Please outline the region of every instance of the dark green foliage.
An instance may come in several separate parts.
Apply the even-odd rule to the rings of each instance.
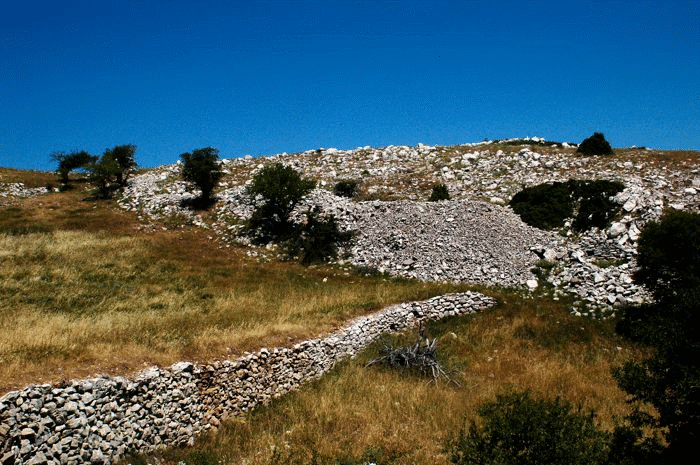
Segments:
[[[289,255],[294,256],[299,256],[302,264],[307,265],[316,262],[320,262],[337,257],[339,248],[348,245],[352,239],[354,233],[340,230],[333,214],[325,218],[321,218],[320,209],[317,207],[306,213],[306,222],[298,226],[296,232],[287,244]]]
[[[638,243],[638,254],[637,261],[639,268],[634,277],[637,282],[644,285],[658,298],[675,293],[679,290],[700,287],[700,213],[674,211],[668,213],[658,222],[649,223],[641,232]]]
[[[134,158],[136,150],[136,146],[132,144],[128,144],[126,145],[116,146],[112,149],[107,149],[103,155],[103,158],[111,158],[118,168],[116,171],[114,181],[118,187],[125,187],[129,176],[137,166]]]
[[[255,198],[260,198],[263,202],[257,206],[248,222],[246,230],[252,241],[258,244],[265,244],[272,241],[279,243],[289,240],[295,231],[295,226],[290,218],[292,212],[301,199],[315,188],[315,181],[303,179],[295,170],[280,163],[265,167],[256,174],[247,189],[249,195]]]
[[[433,201],[450,200],[450,196],[446,184],[439,183],[433,186],[431,195],[428,200]]]
[[[95,193],[97,197],[105,199],[110,197],[117,186],[116,181],[120,168],[116,160],[112,157],[105,154],[100,160],[90,165],[88,169],[90,181],[96,189]]]
[[[570,190],[566,183],[560,182],[555,182],[551,184],[542,184],[524,189],[514,195],[509,204],[525,223],[531,226],[547,230],[563,226],[565,221],[573,215],[574,204]]]
[[[642,425],[653,429],[664,438],[669,446],[662,453],[663,460],[656,463],[678,463],[685,455],[693,453],[700,437],[700,287],[665,296],[656,303],[625,310],[623,319],[618,325],[618,330],[634,340],[650,345],[657,350],[654,356],[640,362],[631,361],[613,372],[618,384],[638,402],[651,404],[658,411],[658,417],[644,416]]]
[[[596,131],[593,135],[585,139],[578,147],[577,152],[586,155],[608,155],[613,154],[612,148],[602,133]]]
[[[116,146],[112,149],[106,149],[103,155],[99,160],[95,159],[91,164],[86,167],[90,181],[96,189],[96,196],[100,198],[107,198],[111,197],[114,191],[124,187],[129,176],[137,166],[134,157],[136,145],[128,145]]]
[[[654,356],[642,361],[631,361],[613,372],[618,384],[638,403],[652,405],[659,414],[655,416],[633,413],[624,437],[633,453],[645,457],[648,463],[681,463],[694,453],[700,437],[700,282],[698,266],[700,247],[700,213],[673,212],[664,216],[660,221],[648,224],[640,236],[638,244],[638,263],[640,267],[634,277],[637,282],[646,286],[657,298],[654,303],[624,309],[617,328],[621,334],[655,349]],[[659,441],[644,440],[640,432],[644,426],[664,438],[667,447],[660,452],[653,446]]]
[[[569,180],[565,182],[546,183],[524,189],[514,195],[510,202],[511,207],[521,218],[525,223],[538,228],[548,230],[564,226],[566,220],[573,217],[572,228],[577,231],[584,231],[593,227],[604,228],[609,225],[614,216],[619,212],[620,206],[609,198],[623,190],[624,186],[621,182],[602,180]],[[575,217],[573,212],[578,211]]]
[[[468,428],[449,441],[447,449],[451,462],[456,464],[505,465],[518,465],[595,464],[604,463],[607,455],[607,436],[595,425],[593,413],[583,413],[581,407],[573,408],[569,403],[558,398],[554,400],[532,398],[528,392],[516,392],[498,396],[495,401],[485,403],[477,411],[483,421],[479,423],[472,421]]]
[[[198,206],[205,207],[211,204],[212,197],[212,193],[214,189],[223,175],[219,158],[219,151],[211,147],[207,147],[194,150],[180,155],[183,163],[181,173],[184,180],[194,184],[200,189],[201,194],[198,200]]]
[[[359,183],[355,180],[341,180],[335,184],[334,188],[333,193],[337,196],[352,198],[357,194]]]
[[[59,180],[64,186],[68,184],[69,180],[69,175],[71,171],[88,167],[90,164],[94,163],[98,160],[97,156],[90,155],[88,152],[83,150],[84,151],[74,151],[69,153],[61,152],[55,152],[51,155],[53,160],[58,162],[57,172],[59,176]]]
[[[624,190],[624,186],[621,182],[604,180],[589,181],[581,180],[571,180],[567,182],[572,192],[572,197],[578,201],[578,212],[572,225],[573,229],[577,231],[585,231],[595,227],[602,229],[608,226],[611,222],[613,218],[620,210],[621,206],[609,198]]]

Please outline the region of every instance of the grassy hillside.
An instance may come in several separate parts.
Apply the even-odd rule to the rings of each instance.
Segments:
[[[299,391],[243,416],[223,423],[218,431],[199,438],[194,447],[130,458],[123,463],[194,464],[310,464],[360,464],[372,462],[384,464],[445,464],[449,461],[444,451],[446,440],[458,432],[466,420],[474,417],[477,406],[501,393],[516,389],[529,389],[537,395],[552,398],[558,396],[598,412],[597,423],[609,431],[629,410],[625,395],[617,386],[610,373],[611,369],[632,357],[641,357],[641,351],[615,335],[612,322],[597,322],[571,316],[563,304],[546,298],[526,299],[507,292],[490,292],[502,302],[498,308],[480,314],[450,319],[431,325],[427,330],[429,336],[438,338],[440,360],[460,386],[430,380],[380,367],[364,367],[376,354],[381,342]],[[416,337],[415,331],[402,335],[386,338],[398,343],[412,343]]]
[[[327,267],[305,268],[290,262],[263,263],[247,256],[244,248],[225,246],[212,239],[212,232],[196,228],[171,229],[156,223],[142,229],[134,214],[122,211],[112,202],[87,200],[88,193],[79,185],[73,190],[27,198],[8,198],[0,208],[0,358],[0,393],[34,383],[55,383],[79,377],[133,373],[148,364],[168,365],[180,360],[208,360],[215,357],[234,357],[248,350],[291,343],[330,331],[346,320],[398,301],[419,299],[466,288],[462,285],[432,284],[358,276],[354,271]],[[23,181],[21,173],[13,170],[16,181]],[[26,172],[29,178],[37,177],[38,173]]]
[[[72,190],[25,198],[0,198],[0,394],[33,383],[53,383],[100,374],[132,374],[147,365],[166,366],[180,360],[200,361],[238,356],[265,346],[284,346],[330,331],[354,317],[399,301],[414,300],[475,287],[361,275],[347,265],[303,267],[296,263],[266,260],[262,250],[250,257],[247,247],[219,241],[216,232],[171,219],[139,221],[137,213],[124,211],[112,201],[91,201],[83,183],[77,182]],[[481,314],[449,319],[427,327],[428,336],[438,338],[439,358],[459,387],[376,366],[364,366],[375,356],[382,341],[301,390],[247,414],[222,423],[217,432],[198,438],[194,447],[128,458],[124,463],[192,464],[355,463],[447,463],[444,443],[474,417],[477,405],[511,389],[527,389],[547,398],[559,397],[597,412],[599,425],[608,431],[630,411],[625,396],[610,374],[626,360],[643,358],[645,350],[614,334],[614,321],[595,321],[571,315],[567,298],[552,299],[543,285],[537,295],[503,289],[476,289],[499,299],[498,307]],[[583,171],[617,173],[616,169],[634,170],[641,157],[650,170],[681,169],[697,166],[697,153],[657,153],[618,149],[616,157],[597,160]],[[404,198],[424,173],[421,189],[428,190],[453,151],[465,156],[471,147],[446,148],[428,169],[369,178],[365,190],[380,182]],[[53,174],[0,169],[0,183],[23,182],[29,187],[42,187],[55,182]],[[252,167],[233,167],[226,182],[238,186],[248,178]],[[403,344],[416,340],[415,331],[386,338]],[[517,153],[518,147],[502,144],[492,148]],[[459,168],[467,172],[472,160]],[[366,197],[380,196],[381,189]]]

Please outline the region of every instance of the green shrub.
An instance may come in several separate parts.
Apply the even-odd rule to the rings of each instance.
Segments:
[[[95,161],[86,167],[88,172],[90,181],[96,189],[96,195],[101,198],[107,198],[111,197],[114,191],[124,187],[129,176],[137,166],[134,157],[136,145],[128,145],[116,146],[112,149],[106,149],[99,161]]]
[[[90,165],[98,160],[97,156],[90,155],[88,152],[83,150],[84,151],[74,151],[69,153],[61,152],[55,152],[51,155],[52,159],[58,162],[57,172],[59,177],[59,181],[65,186],[69,183],[69,175],[71,171],[78,169],[86,168]]]
[[[546,183],[524,189],[514,195],[509,204],[522,220],[531,226],[547,230],[564,226],[567,219],[573,218],[572,228],[577,231],[585,231],[593,227],[605,228],[619,211],[621,207],[609,198],[623,190],[624,186],[621,182],[602,180],[570,180],[565,182]],[[578,210],[575,218],[573,213]]]
[[[333,193],[337,196],[352,198],[357,194],[359,185],[358,181],[354,180],[341,180],[335,184],[334,188]]]
[[[88,168],[90,182],[95,188],[95,194],[97,197],[105,199],[111,197],[113,192],[116,188],[116,178],[120,168],[116,161],[110,156],[104,156],[98,161],[91,164]]]
[[[304,224],[298,226],[296,232],[286,245],[290,256],[299,256],[302,264],[307,265],[316,262],[320,262],[337,257],[339,248],[348,245],[353,237],[353,233],[348,231],[340,231],[335,218],[332,214],[326,218],[321,218],[320,209],[316,207],[306,213],[306,220]]]
[[[564,226],[565,221],[573,215],[574,204],[569,187],[565,182],[555,182],[551,184],[542,184],[526,188],[515,194],[509,204],[525,223],[531,226],[547,230]]]
[[[245,231],[255,244],[265,244],[272,241],[277,243],[284,242],[290,239],[295,231],[295,226],[290,218],[292,212],[303,197],[312,191],[315,186],[315,181],[303,179],[295,170],[280,163],[265,167],[256,174],[247,189],[248,194],[255,198],[260,197],[263,201],[255,209],[246,227]]]
[[[431,195],[428,200],[433,201],[450,200],[450,196],[446,184],[439,183],[433,186]]]
[[[567,182],[572,192],[572,196],[578,203],[578,212],[572,225],[573,229],[577,231],[585,231],[595,227],[602,229],[608,226],[614,217],[620,210],[620,205],[610,199],[625,188],[622,183],[615,181],[602,180],[590,181],[583,180],[579,181],[575,180],[571,180]]]
[[[607,436],[595,425],[593,413],[583,413],[581,407],[574,408],[567,402],[560,399],[550,400],[532,398],[528,392],[516,392],[498,396],[495,401],[485,403],[477,411],[483,422],[472,421],[468,427],[448,442],[447,451],[452,463],[459,464],[504,465],[520,465],[595,464],[604,463],[607,455]]]
[[[184,180],[194,184],[200,189],[201,193],[196,206],[205,208],[212,203],[212,193],[214,189],[223,175],[219,158],[219,150],[210,147],[193,150],[191,153],[184,153],[180,155],[183,163],[181,173]]]
[[[127,180],[137,166],[135,159],[136,146],[132,144],[125,145],[117,146],[111,149],[107,149],[103,155],[103,158],[108,158],[112,159],[118,168],[115,172],[115,176],[114,181],[118,187],[125,187],[127,183]]]
[[[649,345],[655,349],[654,355],[644,360],[628,362],[613,373],[620,387],[631,395],[633,401],[653,406],[658,416],[640,415],[637,411],[627,418],[631,426],[622,430],[623,443],[634,454],[645,457],[647,463],[681,463],[695,451],[700,431],[700,304],[700,213],[671,212],[656,222],[648,224],[643,230],[638,243],[638,270],[634,276],[636,282],[644,285],[654,294],[656,301],[649,304],[624,309],[617,325],[618,332],[636,341]],[[645,428],[650,429],[663,438],[666,445],[659,454],[659,441],[645,439],[640,432]]]
[[[613,154],[612,148],[602,133],[596,131],[593,135],[587,138],[581,143],[577,149],[577,152],[585,155],[608,155]]]
[[[663,216],[658,222],[648,223],[639,236],[637,261],[639,268],[634,277],[637,282],[644,285],[658,298],[675,293],[680,290],[700,287],[700,213],[677,211],[672,211]]]

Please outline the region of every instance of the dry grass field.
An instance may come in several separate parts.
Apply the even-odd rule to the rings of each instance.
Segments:
[[[378,366],[366,367],[367,362],[376,356],[380,342],[301,390],[241,417],[224,422],[218,431],[199,438],[194,448],[176,449],[141,457],[131,457],[123,463],[179,464],[365,464],[448,464],[444,449],[446,441],[463,427],[466,420],[474,418],[477,405],[509,390],[531,390],[535,395],[550,398],[558,396],[597,412],[597,421],[602,428],[610,430],[629,410],[625,394],[617,387],[610,370],[631,357],[641,357],[641,351],[615,335],[612,322],[597,322],[571,316],[563,304],[546,298],[525,299],[509,292],[490,292],[502,302],[498,308],[479,314],[445,320],[427,327],[428,336],[438,338],[439,358],[459,387],[442,380],[438,382]],[[412,343],[416,337],[415,331],[387,338],[396,343]]]
[[[0,393],[35,383],[54,383],[87,376],[133,373],[147,365],[166,366],[180,360],[203,360],[235,356],[264,346],[287,345],[332,330],[349,319],[399,301],[422,299],[466,287],[447,284],[432,284],[367,277],[328,267],[305,268],[293,262],[259,263],[246,255],[243,248],[225,247],[212,239],[209,231],[191,228],[172,230],[160,226],[141,231],[133,214],[121,211],[111,202],[86,200],[87,193],[80,187],[70,191],[14,200],[11,205],[0,207],[0,316]]]
[[[101,374],[133,374],[148,364],[165,366],[180,360],[200,361],[234,357],[261,347],[287,345],[330,331],[352,318],[396,302],[420,299],[475,287],[363,276],[336,266],[303,267],[293,262],[261,262],[248,256],[244,247],[221,245],[208,230],[187,227],[169,228],[166,224],[138,225],[135,214],[120,210],[113,201],[91,201],[80,182],[74,190],[5,202],[0,209],[0,394],[33,383],[52,383]],[[223,423],[217,432],[200,437],[193,448],[168,450],[147,456],[128,457],[126,464],[278,464],[446,463],[445,442],[473,417],[477,405],[511,389],[531,389],[536,395],[562,398],[596,411],[601,427],[609,429],[630,410],[610,371],[630,358],[643,356],[642,350],[615,335],[612,321],[594,321],[569,315],[566,303],[543,296],[525,297],[519,291],[477,289],[500,300],[497,308],[480,314],[451,319],[429,325],[427,335],[438,338],[440,360],[459,386],[365,364],[376,355],[377,345],[335,368],[330,374],[264,407]],[[40,187],[52,181],[48,174],[19,172],[3,170],[2,182],[24,181]],[[415,331],[386,337],[405,344],[416,339]]]

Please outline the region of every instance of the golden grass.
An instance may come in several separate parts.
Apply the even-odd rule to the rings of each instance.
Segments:
[[[443,381],[436,384],[420,378],[379,367],[365,368],[365,363],[376,355],[376,345],[300,390],[243,416],[224,422],[218,431],[200,438],[194,448],[172,450],[142,458],[150,463],[175,464],[184,459],[187,463],[257,464],[284,463],[364,463],[360,459],[380,458],[381,463],[448,464],[443,448],[448,437],[457,433],[467,419],[474,418],[476,406],[510,389],[529,389],[537,394],[552,398],[558,395],[569,401],[597,411],[601,428],[610,430],[628,410],[624,395],[611,376],[611,369],[631,357],[640,357],[640,351],[614,335],[611,322],[596,322],[571,316],[561,303],[545,299],[528,300],[506,293],[494,293],[503,303],[499,308],[478,314],[435,323],[428,328],[429,335],[439,339],[440,359],[462,386],[455,387]],[[415,334],[409,333],[391,338],[395,341],[412,342]]]
[[[344,275],[343,271],[327,267],[304,268],[295,263],[278,262],[261,264],[247,257],[244,249],[224,246],[208,238],[210,232],[194,229],[139,232],[132,215],[118,210],[109,202],[86,202],[78,191],[21,200],[18,205],[0,210],[0,364],[0,393],[32,383],[55,382],[99,374],[129,374],[149,364],[168,365],[180,360],[206,361],[212,358],[228,358],[266,346],[287,345],[334,329],[349,319],[399,301],[421,299],[466,287]]]

